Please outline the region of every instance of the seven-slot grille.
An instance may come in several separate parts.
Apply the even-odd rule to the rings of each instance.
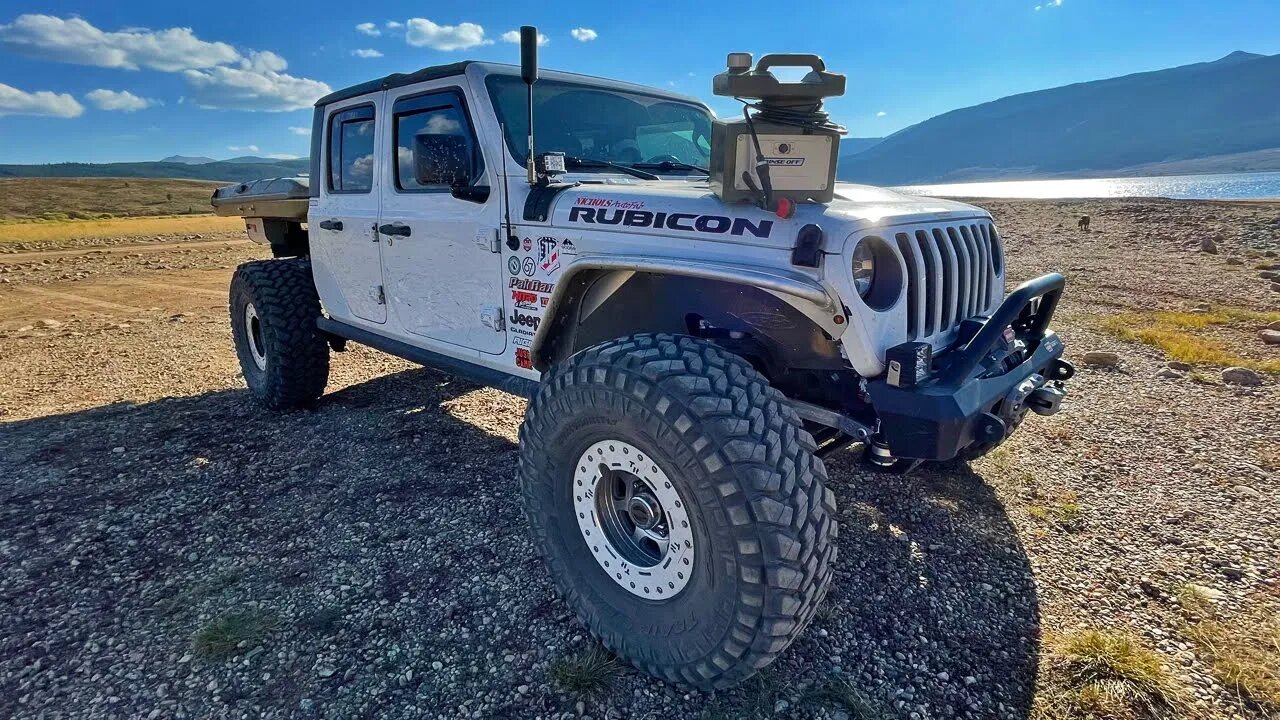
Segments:
[[[999,300],[999,279],[1003,272],[1001,241],[995,227],[988,220],[963,224],[948,224],[895,233],[894,238],[906,264],[907,324],[908,335],[914,340],[927,340],[952,332],[963,320],[987,313]]]

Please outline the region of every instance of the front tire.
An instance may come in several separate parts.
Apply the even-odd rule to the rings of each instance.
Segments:
[[[311,274],[310,261],[305,259],[277,259],[244,263],[237,268],[230,285],[230,317],[235,347],[243,375],[253,397],[271,409],[288,409],[310,404],[324,392],[329,372],[329,350],[327,342],[317,329],[316,320],[320,317],[321,307]]]
[[[810,622],[829,585],[836,551],[833,495],[826,487],[826,472],[811,437],[781,394],[745,360],[703,340],[672,335],[636,335],[588,348],[555,368],[531,403],[520,432],[520,478],[534,540],[566,602],[603,645],[643,670],[666,680],[706,690],[734,686],[774,660]]]

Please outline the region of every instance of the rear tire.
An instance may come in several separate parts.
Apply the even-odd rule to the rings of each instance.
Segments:
[[[636,335],[587,348],[554,369],[532,401],[520,432],[520,475],[527,513],[536,543],[566,604],[607,648],[641,669],[668,681],[707,690],[733,686],[772,662],[806,628],[827,590],[836,552],[835,496],[826,488],[826,472],[811,437],[782,394],[743,359],[703,340],[673,335]]]
[[[320,317],[321,307],[311,274],[310,261],[305,259],[278,259],[245,263],[237,268],[230,285],[230,316],[234,342],[243,375],[253,397],[271,409],[294,408],[310,404],[324,392],[329,372],[329,346],[317,329],[316,320]]]

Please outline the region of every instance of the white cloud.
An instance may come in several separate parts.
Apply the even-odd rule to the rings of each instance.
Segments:
[[[227,43],[200,41],[190,28],[172,28],[156,31],[138,28],[112,32],[100,30],[81,18],[64,19],[46,15],[25,14],[6,25],[0,25],[0,45],[25,55],[68,63],[134,70],[145,69],[181,73],[191,87],[191,100],[203,108],[280,111],[304,108],[331,90],[326,83],[284,74],[288,64],[282,57],[271,51],[237,50]]]
[[[581,42],[589,42],[598,38],[598,33],[593,29],[582,27],[571,29],[570,33],[573,38]]]
[[[521,40],[519,30],[511,30],[501,34],[500,39],[504,42],[518,44]],[[546,35],[539,32],[537,36],[537,45],[541,47],[550,43],[550,38]]]
[[[184,74],[193,91],[193,101],[200,107],[206,109],[258,110],[275,112],[309,108],[318,98],[332,91],[327,84],[313,80],[295,77],[278,71],[249,68],[216,67],[208,70],[189,70]]]
[[[190,28],[172,28],[156,31],[133,28],[126,31],[106,32],[77,17],[66,19],[41,14],[23,14],[9,24],[0,26],[0,43],[13,51],[32,57],[68,63],[134,70],[145,68],[167,72],[214,67],[236,61],[241,56],[231,45],[220,42],[208,42],[198,39]]]
[[[299,159],[300,156],[286,153],[268,153],[261,156],[266,158],[275,159],[290,160]]]
[[[292,133],[296,135],[303,136],[311,136],[311,128],[307,127],[290,126],[288,129]]]
[[[444,51],[464,50],[479,46],[493,44],[492,40],[485,38],[485,32],[482,26],[468,22],[462,22],[455,26],[439,25],[426,18],[412,18],[407,21],[406,42],[415,47],[429,47],[433,49]]]
[[[355,26],[356,31],[362,34],[370,36],[379,36],[381,33],[376,24],[371,22],[364,22]]]
[[[876,117],[883,117],[887,116],[887,112],[883,111],[879,111],[876,113]]]
[[[274,112],[301,109],[312,106],[317,99],[331,91],[326,83],[283,73],[288,64],[277,54],[268,51],[252,52],[235,67],[220,66],[204,70],[188,70],[183,74],[193,90],[193,100],[200,108],[269,111]]]
[[[101,110],[131,113],[156,105],[160,105],[164,103],[154,99],[141,97],[127,91],[114,91],[106,89],[95,89],[85,95],[86,100]]]
[[[362,48],[360,49],[353,50],[351,54],[356,57],[369,59],[370,58],[378,58],[383,57],[383,53],[375,49]]]
[[[30,115],[68,118],[77,117],[83,113],[84,108],[72,95],[48,91],[26,92],[0,82],[0,116],[9,115]]]
[[[287,62],[280,56],[274,52],[266,51],[256,52],[251,50],[248,57],[239,61],[239,65],[243,69],[258,72],[283,72],[287,67]]]
[[[1063,0],[1051,0],[1048,2],[1044,3],[1041,5],[1035,5],[1035,11],[1041,11],[1042,9],[1055,8],[1059,7],[1063,4]]]
[[[259,146],[250,144],[252,145],[238,146],[228,146],[227,149],[233,152],[245,152],[256,153],[260,152]]]
[[[398,30],[404,28],[404,23],[396,21],[388,21],[385,23],[385,27],[390,30]]]

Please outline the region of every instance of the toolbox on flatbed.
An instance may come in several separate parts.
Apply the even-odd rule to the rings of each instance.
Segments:
[[[220,187],[213,192],[211,203],[216,214],[222,216],[237,216],[249,218],[278,218],[306,222],[310,192],[308,177],[298,176],[289,178],[271,178]]]

